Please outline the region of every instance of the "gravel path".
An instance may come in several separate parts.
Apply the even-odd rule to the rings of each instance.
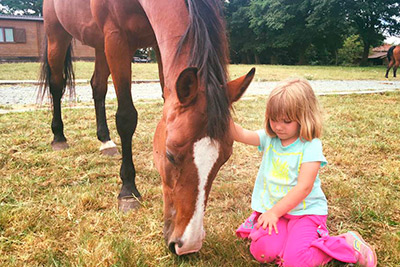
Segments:
[[[368,93],[400,90],[400,81],[376,81],[372,80],[350,81],[337,81],[317,80],[310,82],[316,93],[320,95],[333,94]],[[0,85],[0,106],[10,107],[14,105],[30,105],[36,103],[37,85],[32,85],[20,84]],[[150,82],[148,83],[138,83],[132,85],[132,96],[134,101],[140,99],[161,99],[161,88],[159,83]],[[248,97],[254,95],[267,95],[278,82],[253,82],[245,93],[244,97]],[[77,102],[92,102],[92,94],[90,85],[86,84],[78,84],[76,87]],[[109,85],[107,99],[112,99],[116,98],[115,91],[113,85]]]

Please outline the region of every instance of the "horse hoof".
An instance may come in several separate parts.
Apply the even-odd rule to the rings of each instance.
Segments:
[[[101,155],[112,156],[118,156],[119,154],[116,144],[111,140],[105,142],[104,143],[103,141],[99,151],[103,154]]]
[[[69,148],[69,146],[67,142],[65,141],[61,142],[52,142],[51,145],[54,151],[64,150],[65,149]]]
[[[142,198],[130,197],[123,197],[125,198],[118,199],[118,207],[121,212],[125,213],[132,210],[136,210],[140,208],[141,204],[140,201],[141,203]]]
[[[121,154],[117,151],[119,150],[115,147],[113,148],[108,148],[101,150],[101,154],[107,156],[113,157],[114,156],[118,156]]]

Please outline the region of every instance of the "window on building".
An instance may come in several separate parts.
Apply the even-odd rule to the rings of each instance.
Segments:
[[[0,42],[14,42],[14,38],[13,29],[11,28],[6,28],[0,27]]]
[[[14,42],[14,38],[13,29],[11,28],[6,28],[4,29],[5,35],[5,42]]]
[[[0,27],[0,43],[26,43],[26,34],[25,29],[16,29],[12,28]]]

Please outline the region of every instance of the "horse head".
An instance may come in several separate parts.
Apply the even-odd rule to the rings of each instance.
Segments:
[[[197,68],[187,68],[180,73],[174,89],[164,88],[164,102],[163,115],[157,127],[154,139],[153,155],[155,164],[162,178],[164,209],[164,236],[170,250],[179,255],[200,251],[205,234],[203,226],[203,219],[209,193],[214,179],[219,169],[229,158],[232,152],[233,141],[227,128],[223,138],[212,138],[207,135],[207,99],[205,91],[198,79]],[[248,74],[228,83],[224,88],[227,93],[229,106],[243,95],[254,76],[255,71],[253,68]]]

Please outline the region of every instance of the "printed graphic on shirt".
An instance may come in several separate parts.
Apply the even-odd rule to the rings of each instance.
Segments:
[[[289,167],[287,162],[286,161],[282,162],[279,158],[274,158],[272,162],[272,169],[270,175],[275,178],[279,180],[284,180],[285,184],[289,182]]]
[[[271,205],[275,205],[279,200],[280,196],[285,195],[290,189],[287,185],[289,182],[289,166],[287,162],[283,161],[279,158],[274,158],[272,161],[272,168],[269,174],[270,180],[274,180],[277,182],[268,184],[268,188],[270,196],[270,203]]]
[[[261,201],[262,203],[267,189],[268,191],[268,196],[269,206],[272,207],[288,193],[293,187],[291,184],[290,171],[290,162],[294,162],[300,167],[303,156],[303,153],[299,152],[285,153],[278,153],[271,145],[265,151],[266,155],[269,152],[268,156],[272,158],[270,168],[270,170],[264,178],[264,190],[261,195]],[[304,200],[302,203],[302,209],[306,209],[306,204]],[[269,209],[264,206],[264,202],[262,205],[265,209]],[[300,209],[297,206],[296,209]],[[297,173],[299,170],[297,168]]]

